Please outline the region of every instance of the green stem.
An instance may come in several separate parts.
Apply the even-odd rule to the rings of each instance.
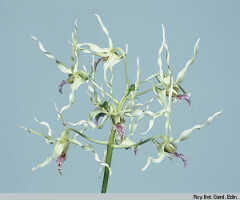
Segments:
[[[114,143],[115,131],[114,127],[112,127],[111,133],[109,137],[107,148],[106,161],[105,161],[109,166],[110,167],[111,165],[113,149],[112,144]],[[101,193],[106,193],[108,184],[109,174],[109,169],[106,167],[105,166],[104,173],[104,174],[102,186]]]
[[[111,147],[113,148],[120,149],[136,147],[146,143],[152,140],[160,138],[164,140],[164,136],[160,134],[153,136],[134,144],[128,145],[119,145],[111,143]],[[87,140],[96,144],[106,145],[110,144],[110,141],[106,141],[96,140],[91,138],[76,130],[72,128],[68,128],[67,130],[73,131],[79,135]],[[26,128],[24,129],[33,134],[39,135],[42,136],[44,135],[42,133],[31,130],[33,129],[28,129]],[[58,141],[57,140],[53,138],[49,136],[44,136],[46,139],[55,140],[56,143]]]
[[[143,95],[149,92],[153,91],[154,86],[152,87],[151,87],[141,92],[136,93],[136,97]]]
[[[135,144],[129,145],[112,145],[112,147],[117,149],[128,148],[136,147],[146,143],[150,141],[155,140],[160,138],[164,140],[164,136],[159,134],[157,135],[156,135],[141,141]]]
[[[146,80],[140,81],[140,84],[143,84],[152,79],[158,76],[159,76],[159,72],[157,73],[152,75],[145,79]]]
[[[98,144],[102,144],[105,145],[109,143],[106,141],[102,141],[94,139],[91,138],[76,130],[72,128],[69,128],[67,129],[76,133],[80,136],[91,142]]]

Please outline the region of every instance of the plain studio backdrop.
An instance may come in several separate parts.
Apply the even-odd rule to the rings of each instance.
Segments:
[[[219,110],[223,109],[223,114],[215,119],[211,125],[193,133],[190,138],[178,146],[178,151],[184,154],[188,162],[187,168],[179,159],[165,159],[161,164],[152,164],[144,173],[139,170],[144,166],[148,155],[157,156],[156,150],[149,144],[142,146],[136,157],[131,151],[123,150],[115,150],[113,155],[112,170],[108,191],[114,193],[136,193],[140,192],[149,193],[240,192],[239,185],[240,174],[239,145],[240,138],[239,129],[239,72],[239,38],[240,2],[231,0],[227,1],[196,1],[184,0],[156,1],[152,0],[144,1],[99,1],[95,0],[85,1],[70,0],[66,1],[33,1],[27,0],[15,1],[1,0],[0,5],[1,83],[1,113],[0,118],[1,122],[0,147],[1,151],[0,178],[0,192],[49,193],[99,193],[102,180],[98,171],[100,166],[95,161],[92,154],[72,145],[69,150],[67,159],[63,167],[63,176],[59,176],[55,161],[44,167],[32,173],[31,168],[41,162],[52,153],[53,147],[46,144],[43,138],[29,134],[18,127],[22,125],[41,131],[47,131],[34,121],[34,117],[49,122],[52,128],[54,136],[58,136],[63,126],[57,121],[54,101],[60,107],[68,102],[69,86],[64,87],[62,96],[58,91],[58,83],[67,77],[59,71],[54,61],[44,56],[30,36],[35,35],[42,41],[47,49],[55,54],[58,58],[66,63],[70,64],[71,47],[68,43],[71,38],[75,18],[79,20],[79,42],[91,42],[104,46],[108,45],[107,40],[94,15],[96,13],[100,15],[109,31],[115,45],[124,48],[126,43],[130,46],[128,56],[130,80],[134,82],[136,75],[136,57],[140,56],[141,78],[145,78],[152,73],[158,71],[157,54],[162,38],[161,24],[166,25],[166,36],[171,56],[171,64],[175,75],[193,54],[193,47],[196,41],[200,36],[199,54],[195,63],[191,66],[183,83],[184,88],[192,94],[192,107],[188,106],[186,102],[179,102],[173,106],[172,125],[172,133],[175,137],[182,131],[206,120],[210,115]],[[85,86],[78,91],[77,102],[65,115],[70,122],[88,118],[88,113],[94,108],[89,103],[86,93]],[[113,87],[122,95],[123,89],[123,69],[121,64],[116,67],[116,80]],[[109,124],[100,131],[91,131],[89,136],[104,138],[109,134]],[[161,119],[152,131],[157,132],[163,125]],[[85,56],[81,62],[88,65],[89,59]],[[103,148],[98,146],[99,155],[103,157]]]

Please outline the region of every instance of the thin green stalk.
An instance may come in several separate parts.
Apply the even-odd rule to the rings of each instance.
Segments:
[[[157,135],[156,135],[141,141],[135,144],[129,145],[112,145],[112,147],[117,149],[128,148],[136,147],[146,143],[153,140],[160,139],[158,138],[164,139],[164,136],[159,134]]]
[[[109,166],[110,167],[111,165],[113,149],[112,144],[114,143],[115,131],[114,127],[112,127],[111,133],[109,137],[107,148],[106,161],[105,161]],[[104,174],[102,186],[101,193],[106,193],[108,184],[109,174],[109,169],[106,167],[105,166],[104,173]]]
[[[140,96],[152,91],[154,86],[152,87],[151,87],[141,92],[137,93],[136,92],[136,97]]]
[[[123,145],[119,144],[121,145],[114,144],[112,143],[111,147],[114,148],[119,149],[135,147],[146,143],[150,141],[150,140],[157,139],[159,138],[164,139],[163,137],[165,136],[159,134],[157,135],[156,135],[146,139],[134,144],[128,145]],[[110,144],[109,141],[104,141],[93,139],[85,135],[77,130],[72,128],[70,128],[66,129],[72,131],[76,133],[80,136],[93,143],[97,144],[106,145]],[[34,134],[38,135],[43,136],[40,132],[32,131],[34,130],[29,129],[28,131],[33,134]],[[45,136],[45,138],[53,140],[55,139],[49,136]]]
[[[98,144],[102,144],[105,145],[109,143],[106,141],[102,141],[94,139],[91,138],[76,130],[72,128],[69,128],[67,129],[76,133],[80,136],[91,142]]]

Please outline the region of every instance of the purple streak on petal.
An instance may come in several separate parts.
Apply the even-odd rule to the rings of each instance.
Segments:
[[[103,113],[98,113],[100,114],[97,114],[95,118],[96,124],[98,127],[98,123],[100,118],[105,116],[107,114]]]
[[[176,152],[173,154],[178,158],[179,158],[183,161],[184,165],[185,168],[187,164],[187,163],[186,159],[185,159],[183,154],[180,154]]]
[[[182,100],[188,101],[187,102],[190,107],[191,105],[191,101],[189,95],[185,94],[179,94],[181,95],[177,95],[177,99]]]
[[[59,85],[59,87],[58,91],[62,94],[63,92],[62,91],[63,87],[66,83],[65,79],[64,81],[63,79]]]
[[[56,162],[58,166],[58,170],[60,175],[62,175],[62,167],[63,163],[66,159],[66,155],[64,154],[61,155],[57,158]]]
[[[116,130],[120,136],[121,138],[122,141],[123,139],[124,133],[124,129],[122,125],[119,123],[115,125]]]

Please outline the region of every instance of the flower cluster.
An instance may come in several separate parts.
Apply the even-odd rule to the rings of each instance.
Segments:
[[[94,154],[95,160],[105,167],[111,172],[110,167],[111,161],[110,156],[113,148],[124,149],[131,149],[135,152],[144,144],[151,141],[158,151],[158,158],[148,157],[146,164],[142,169],[142,171],[146,170],[151,163],[159,163],[166,157],[182,159],[185,167],[187,163],[183,154],[177,151],[177,144],[182,141],[187,139],[194,130],[198,130],[209,124],[221,111],[214,114],[204,123],[193,127],[184,131],[177,137],[173,137],[171,130],[171,115],[172,105],[180,100],[184,100],[191,106],[190,94],[182,87],[182,83],[190,66],[196,59],[200,40],[198,39],[194,47],[193,57],[189,59],[183,68],[177,75],[175,79],[171,70],[170,59],[170,55],[165,35],[165,29],[162,25],[162,43],[158,52],[158,59],[159,71],[140,81],[140,65],[139,58],[137,58],[137,70],[136,81],[131,84],[128,75],[127,57],[128,49],[123,50],[122,48],[114,46],[108,30],[103,23],[99,15],[96,15],[98,21],[108,40],[108,47],[100,47],[99,45],[88,42],[79,42],[78,37],[78,26],[76,20],[72,37],[72,47],[71,66],[66,65],[50,52],[46,50],[41,41],[33,35],[32,39],[36,41],[41,51],[49,58],[55,60],[60,71],[67,75],[60,83],[58,87],[59,93],[63,94],[63,87],[68,84],[71,89],[69,96],[69,102],[59,110],[56,106],[58,117],[63,125],[63,130],[59,138],[52,138],[51,129],[48,123],[36,121],[48,128],[48,133],[44,134],[28,128],[22,127],[32,134],[43,136],[48,144],[55,144],[53,154],[42,163],[33,168],[33,170],[44,166],[54,159],[56,160],[59,174],[62,174],[62,166],[68,155],[68,150],[70,145],[75,145],[80,146],[83,150],[90,151]],[[73,105],[75,100],[75,94],[79,89],[82,84],[87,84],[88,88],[87,93],[91,102],[94,107],[87,120],[81,120],[74,123],[66,121],[64,117],[63,112],[70,109]],[[121,98],[116,98],[113,91],[114,67],[119,66],[123,62],[124,67],[125,89]],[[112,125],[112,130],[108,140],[104,141],[95,139],[91,137],[86,133],[89,128],[98,129],[102,128],[109,119]],[[165,119],[165,131],[163,134],[155,133],[153,128],[156,120],[161,117]],[[92,144],[93,144],[106,145],[108,151],[105,158],[101,160]],[[80,56],[83,54],[91,55],[92,61],[88,66],[83,66],[80,70],[81,60]],[[103,65],[104,86],[101,86],[96,79],[96,74],[99,73],[98,66]],[[137,131],[141,120],[146,117],[150,118],[148,122],[148,128],[143,132]],[[147,101],[143,103],[140,97],[150,92],[153,96]],[[153,102],[158,102],[161,109],[157,111],[150,110]],[[162,58],[165,51],[166,57],[167,70],[163,70],[163,62]],[[93,143],[91,144],[81,144],[77,136],[84,140]],[[151,87],[143,91],[141,88],[146,83],[150,83]],[[133,135],[137,135],[140,139],[137,141],[132,141]],[[150,131],[154,136],[146,138],[146,136]],[[75,129],[76,125],[82,129]]]

